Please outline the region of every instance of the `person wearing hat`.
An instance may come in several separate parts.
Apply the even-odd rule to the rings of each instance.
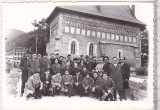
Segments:
[[[27,64],[28,72],[28,78],[34,74],[36,72],[38,72],[39,74],[40,70],[40,62],[38,58],[37,60],[37,55],[38,54],[34,53],[32,54],[32,58],[28,60]]]
[[[62,90],[64,93],[64,94],[69,96],[70,97],[71,97],[73,88],[73,82],[72,77],[73,79],[72,75],[70,75],[69,71],[65,71],[65,75],[62,76],[62,84],[61,82],[62,86]]]
[[[126,63],[126,59],[124,56],[121,60],[122,71],[123,83],[123,99],[126,100],[127,100],[129,92],[128,90],[129,88],[129,81],[128,83],[130,76],[130,68],[129,64]],[[126,93],[127,93],[127,94],[126,95]]]
[[[54,96],[55,95],[59,95],[60,92],[62,88],[61,84],[62,80],[62,77],[60,72],[57,72],[56,74],[52,76],[51,85],[52,94],[50,95]]]
[[[41,93],[43,88],[43,84],[40,79],[39,73],[37,72],[35,72],[28,80],[25,87],[25,92],[27,100],[32,97],[34,97],[36,99],[42,98],[42,94]]]
[[[111,63],[109,62],[109,58],[110,57],[106,56],[103,58],[104,64],[104,65],[102,69],[105,73],[106,71],[106,74],[109,74],[109,67]]]
[[[88,72],[83,79],[82,83],[84,90],[84,95],[91,95],[91,91],[93,87],[94,83],[93,77],[92,79],[90,76]]]
[[[73,90],[74,90],[76,95],[80,95],[82,97],[84,93],[83,92],[84,90],[83,89],[82,82],[83,78],[81,74],[80,75],[80,70],[76,70],[75,72],[75,76],[73,76]]]
[[[41,80],[43,84],[43,89],[42,94],[46,96],[49,96],[51,93],[50,89],[51,85],[51,79],[52,77],[49,71],[49,69],[46,69],[44,73],[42,74],[41,74],[40,78],[41,76]]]
[[[44,74],[45,72],[46,71],[47,71],[49,67],[49,63],[48,54],[47,53],[43,54],[43,57],[39,60],[40,64],[40,75]]]
[[[110,101],[108,100],[113,101],[113,96],[115,87],[115,83],[114,82],[107,74],[107,73],[104,72],[103,75],[103,77],[101,81],[102,93],[103,93],[102,100],[106,101]]]

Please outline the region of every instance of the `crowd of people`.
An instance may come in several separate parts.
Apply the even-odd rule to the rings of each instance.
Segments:
[[[71,96],[78,95],[81,97],[85,96],[97,98],[97,99],[106,101],[127,100],[128,96],[126,95],[126,91],[129,87],[129,83],[128,82],[130,75],[130,69],[129,65],[125,62],[126,58],[124,57],[120,59],[116,57],[111,58],[112,62],[111,64],[108,57],[109,56],[103,56],[96,58],[98,57],[92,56],[92,57],[85,55],[87,56],[80,55],[80,57],[78,58],[73,58],[70,54],[65,57],[58,54],[51,53],[50,55],[46,54],[42,55],[33,53],[34,54],[26,53],[22,58],[19,66],[22,71],[22,76],[21,97],[25,93],[27,99],[33,97],[36,99],[42,98],[42,96],[50,96],[63,95],[71,97]]]

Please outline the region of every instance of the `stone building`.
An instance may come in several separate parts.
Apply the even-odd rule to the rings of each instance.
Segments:
[[[107,55],[110,59],[114,56],[119,58],[124,56],[131,62],[134,67],[140,67],[141,63],[141,56],[140,58],[141,50],[141,41],[140,39],[141,33],[145,28],[145,24],[137,19],[134,14],[135,8],[133,5],[132,7],[125,5],[106,5],[102,6],[57,6],[49,16],[46,22],[50,25],[50,38],[46,49],[47,53],[58,53],[61,55],[65,56],[70,53],[73,56],[85,55],[96,56]]]

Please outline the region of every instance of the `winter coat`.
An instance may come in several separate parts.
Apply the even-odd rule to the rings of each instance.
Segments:
[[[34,90],[40,86],[41,87],[43,87],[43,83],[41,82],[40,77],[37,79],[35,79],[33,75],[28,79],[28,80],[25,87],[25,92],[27,96],[30,92],[32,94],[36,91]]]
[[[52,74],[54,75],[58,72],[62,73],[62,68],[60,64],[53,64],[52,67],[53,73]]]
[[[97,72],[104,70],[103,69],[104,63],[99,63],[95,66],[97,67],[95,68]]]
[[[46,75],[47,74],[42,74],[41,76],[41,80],[44,85],[47,85],[46,82],[47,80],[49,82],[48,86],[50,87],[51,85],[51,78],[52,78],[51,74],[48,75],[48,79]]]
[[[118,63],[116,67],[112,64],[111,63],[110,68],[109,72],[110,70],[109,76],[110,74],[110,78],[112,78],[115,84],[115,89],[118,90],[123,90],[123,80],[121,72],[121,65],[119,64]]]
[[[108,76],[109,74],[109,67],[111,63],[109,62],[107,63],[105,63],[102,69],[103,71],[107,73]]]
[[[60,75],[59,77],[55,75],[53,75],[52,78],[51,82],[52,86],[57,85],[55,83],[61,84],[62,80],[62,77]]]
[[[74,77],[73,75],[72,81],[73,79],[73,83],[77,83],[82,84],[83,79],[82,75],[79,75],[77,78],[76,74]]]
[[[27,61],[29,60],[25,57],[23,58],[21,58],[20,65],[19,66],[22,72],[21,78],[23,82],[24,81],[27,82],[28,78],[28,74]]]
[[[63,75],[62,78],[62,83],[61,81],[62,85],[63,87],[65,83],[68,82],[71,84],[73,84],[73,82],[72,77],[73,79],[72,75],[68,74],[70,75]]]
[[[49,60],[45,58],[42,58],[38,61],[40,61],[40,71],[42,75],[46,70],[47,72],[49,65]]]
[[[94,82],[93,78],[89,77],[89,78],[84,77],[82,83],[82,84],[84,88],[89,87],[93,87],[94,83]]]
[[[94,80],[94,85],[92,86],[96,87],[99,87],[101,83],[102,78],[100,77],[96,77],[98,78],[93,78]]]
[[[122,70],[121,68],[122,72],[121,70],[123,79],[123,85],[124,89],[128,89],[129,88],[129,84],[127,80],[126,82],[126,78],[128,81],[130,77],[130,66],[126,63],[125,62],[122,66]]]
[[[76,75],[76,72],[80,71],[81,73],[81,69],[78,67],[79,68],[74,68],[73,66],[71,73],[72,76]]]
[[[70,72],[69,73],[70,75],[72,71],[72,67],[71,66],[67,67],[65,66],[62,71],[62,74],[63,76],[66,70]]]
[[[36,72],[40,72],[40,64],[39,59],[29,59],[27,63],[28,73],[28,78]]]

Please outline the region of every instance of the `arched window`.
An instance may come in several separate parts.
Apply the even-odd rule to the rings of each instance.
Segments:
[[[87,36],[90,36],[91,32],[90,30],[87,30]]]
[[[85,29],[82,29],[82,35],[86,35],[86,33]]]
[[[119,35],[116,35],[116,40],[119,40]]]
[[[130,36],[129,38],[129,42],[132,42],[132,37]]]
[[[97,32],[97,37],[100,38],[101,37],[101,33],[99,32]]]
[[[71,27],[71,33],[74,34],[75,32],[75,28],[73,27]]]
[[[133,37],[133,42],[136,43],[136,37]]]
[[[69,33],[69,27],[67,26],[65,26],[65,32],[68,33]]]
[[[105,38],[105,33],[103,32],[102,34],[102,38]]]
[[[95,37],[96,36],[96,32],[94,31],[92,31],[92,36]]]
[[[94,47],[92,42],[89,47],[89,56],[93,56],[93,49]]]
[[[123,39],[123,35],[120,35],[120,41],[123,41],[124,37]]]
[[[113,34],[111,34],[111,39],[114,40],[115,39],[115,35]]]
[[[76,43],[73,41],[71,44],[71,54],[75,54],[76,52]]]
[[[107,39],[110,39],[110,33],[107,33]]]
[[[77,28],[76,30],[76,34],[80,34],[80,28]]]
[[[128,39],[128,36],[125,36],[125,40],[127,43]]]

